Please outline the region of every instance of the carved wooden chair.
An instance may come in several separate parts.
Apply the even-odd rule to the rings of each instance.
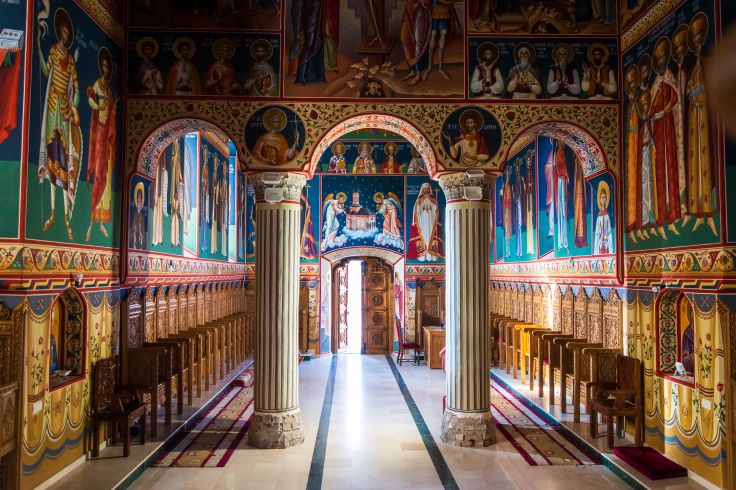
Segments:
[[[610,450],[614,448],[614,432],[613,428],[614,418],[617,419],[616,432],[619,437],[624,437],[625,425],[625,417],[633,417],[635,426],[635,442],[638,447],[643,444],[642,370],[641,361],[635,358],[618,354],[616,358],[615,381],[592,381],[589,385],[590,394],[587,402],[590,412],[590,419],[589,432],[591,437],[597,437],[598,433],[598,414],[605,416],[607,421],[607,443]]]
[[[140,444],[145,444],[146,415],[146,404],[141,401],[136,393],[127,391],[118,385],[119,367],[119,358],[115,356],[110,358],[100,360],[94,365],[92,394],[93,400],[93,409],[92,418],[94,434],[92,452],[93,457],[99,457],[100,433],[100,426],[104,423],[112,423],[113,440],[118,429],[122,432],[124,444],[123,455],[127,457],[130,451],[130,428],[135,420],[139,421]]]
[[[150,398],[151,433],[155,438],[158,427],[158,406],[163,401],[165,412],[165,423],[171,423],[173,349],[164,345],[158,345],[145,341],[156,335],[145,331],[144,315],[140,294],[133,288],[123,302],[123,337],[122,348],[123,384],[129,389],[137,390],[142,393],[147,393]]]
[[[405,340],[400,321],[396,318],[395,323],[398,347],[397,359],[397,363],[401,366],[404,361],[404,352],[407,348],[414,351],[413,362],[417,365],[419,365],[420,356],[419,355],[421,347],[419,343],[415,341],[409,342]]]

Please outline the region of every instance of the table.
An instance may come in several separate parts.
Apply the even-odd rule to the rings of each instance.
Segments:
[[[427,326],[429,327],[423,327],[424,337],[424,347],[425,361],[430,369],[438,369],[442,367],[442,361],[439,353],[445,346],[445,328],[441,327]]]

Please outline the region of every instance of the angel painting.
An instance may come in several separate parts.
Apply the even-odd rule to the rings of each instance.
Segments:
[[[396,194],[389,192],[387,197],[380,192],[374,194],[374,201],[377,207],[377,214],[383,215],[383,224],[380,232],[375,236],[374,241],[375,245],[387,246],[403,250],[404,244],[402,229],[401,202]]]
[[[322,210],[324,218],[323,227],[323,239],[321,245],[321,251],[325,251],[331,248],[339,247],[345,244],[349,238],[345,235],[340,233],[341,225],[339,221],[338,216],[345,213],[345,203],[347,199],[346,195],[341,192],[336,195],[329,193],[323,201]]]

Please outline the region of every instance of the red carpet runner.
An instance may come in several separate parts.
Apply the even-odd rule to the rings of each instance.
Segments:
[[[252,368],[247,368],[242,376],[234,381],[230,388],[210,411],[206,413],[196,425],[172,450],[165,453],[160,458],[153,466],[158,467],[222,467],[226,465],[232,454],[246,433],[253,417],[253,393],[254,373]]]
[[[497,430],[502,434],[521,455],[529,465],[535,466],[554,465],[587,465],[600,464],[600,461],[594,461],[582,451],[578,443],[564,433],[548,423],[540,416],[523,404],[516,397],[501,386],[494,383],[491,387],[492,393],[492,410]]]

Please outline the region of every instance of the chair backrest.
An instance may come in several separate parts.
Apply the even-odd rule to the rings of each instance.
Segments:
[[[615,289],[612,289],[607,299],[602,308],[603,334],[603,343],[606,348],[622,348],[623,325],[622,310],[622,301]]]
[[[587,318],[588,330],[587,339],[591,342],[604,344],[604,338],[602,316],[603,300],[599,288],[594,288],[593,291],[588,300],[587,311]]]
[[[631,356],[617,355],[617,378],[616,383],[618,389],[627,390],[633,390],[635,394],[632,401],[638,405],[641,394],[641,361]]]
[[[561,333],[566,334],[574,334],[574,325],[573,314],[574,296],[570,287],[568,287],[564,294],[562,295],[560,313]]]
[[[400,320],[401,319],[395,318],[395,325],[397,337],[397,341],[400,345],[404,343],[404,337]]]
[[[583,287],[580,287],[577,295],[574,300],[573,316],[574,332],[575,338],[588,339],[588,319],[587,315],[588,303],[588,296]]]
[[[114,396],[118,390],[118,381],[119,359],[117,355],[112,357],[100,360],[96,362],[94,367],[93,390],[93,395],[95,411],[97,413],[108,411],[111,407]]]

